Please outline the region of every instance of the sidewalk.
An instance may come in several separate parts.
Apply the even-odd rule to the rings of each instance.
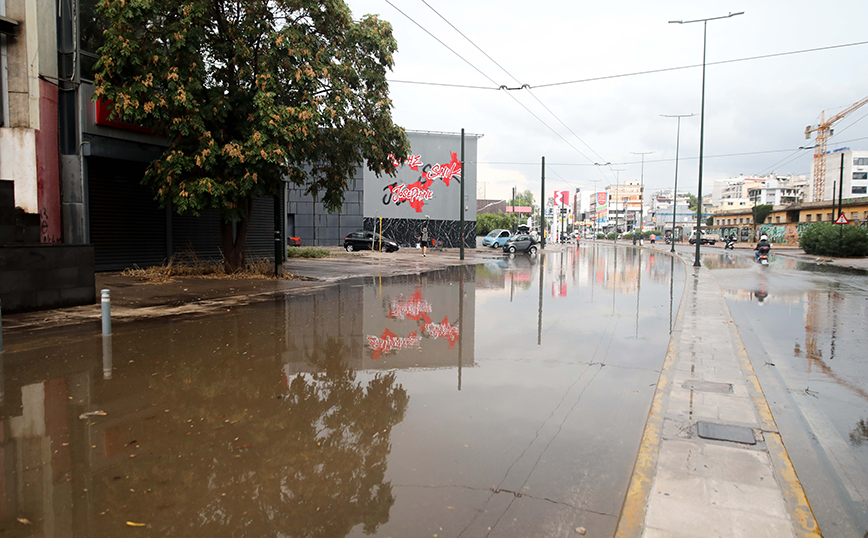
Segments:
[[[820,536],[819,530],[724,299],[712,272],[704,267],[696,268],[687,263],[687,283],[621,515],[616,536],[622,538],[638,537],[659,538],[692,537],[763,537]],[[683,261],[692,262],[692,257],[682,253]]]

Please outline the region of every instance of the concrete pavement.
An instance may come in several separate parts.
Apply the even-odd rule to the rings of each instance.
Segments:
[[[619,521],[616,537],[674,538],[679,537],[798,537],[820,536],[820,532],[719,287],[710,269],[692,267],[692,257],[685,254],[683,259],[688,265],[688,280],[645,430],[631,481]]]

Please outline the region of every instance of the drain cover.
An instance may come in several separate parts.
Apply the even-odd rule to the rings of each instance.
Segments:
[[[752,429],[745,427],[728,425],[705,422],[698,422],[697,427],[698,435],[702,438],[733,442],[752,445],[757,444]]]
[[[685,381],[682,385],[683,388],[689,390],[720,393],[732,393],[732,384],[728,383],[711,382],[703,381]]]

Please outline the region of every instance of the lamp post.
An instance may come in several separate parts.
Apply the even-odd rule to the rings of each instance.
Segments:
[[[621,198],[619,176],[619,172],[624,170],[622,169],[615,169],[609,168],[616,173],[616,191],[618,194],[619,199]],[[618,235],[618,213],[616,208],[615,213],[615,237],[614,242],[617,243]],[[610,205],[613,197],[610,197]]]
[[[649,151],[647,152],[630,152],[633,154],[641,155],[642,165],[641,163],[640,184],[640,213],[639,226],[640,236],[639,243],[642,247],[644,239],[644,156],[653,152]],[[634,238],[635,236],[635,230],[634,232]]]
[[[673,117],[677,118],[676,156],[675,163],[675,180],[673,192],[673,212],[672,235],[671,248],[670,252],[674,253],[675,251],[674,245],[675,245],[675,230],[677,207],[677,179],[680,141],[680,124],[681,118],[694,116],[695,114],[691,113],[686,115],[660,115],[663,117]]]
[[[745,12],[737,12],[722,16],[685,21],[678,20],[668,21],[672,24],[686,24],[698,22],[703,22],[703,49],[702,72],[701,108],[700,117],[700,140],[699,159],[697,217],[696,226],[695,256],[694,267],[700,267],[701,222],[702,210],[702,184],[704,137],[704,115],[705,93],[706,51],[707,21],[730,18],[738,15],[742,15]]]

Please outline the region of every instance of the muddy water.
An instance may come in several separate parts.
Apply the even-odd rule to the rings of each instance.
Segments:
[[[0,529],[9,536],[305,536],[565,536],[582,526],[593,536],[612,536],[684,284],[684,269],[667,256],[638,250],[584,245],[568,251],[412,276],[350,280],[307,295],[291,295],[205,317],[116,324],[108,347],[94,325],[59,335],[6,335],[3,367]]]

